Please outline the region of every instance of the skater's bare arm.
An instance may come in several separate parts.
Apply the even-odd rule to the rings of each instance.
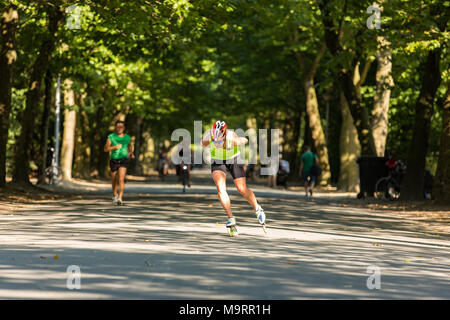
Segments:
[[[120,144],[115,146],[111,146],[111,142],[109,138],[108,138],[104,147],[104,152],[109,152],[113,150],[119,149],[123,146]]]
[[[248,139],[244,137],[240,137],[235,133],[234,132],[233,137],[234,145],[243,145],[247,144],[248,140]]]
[[[205,147],[209,145],[210,143],[210,138],[211,136],[209,131],[205,133],[202,139],[201,143],[203,147]]]

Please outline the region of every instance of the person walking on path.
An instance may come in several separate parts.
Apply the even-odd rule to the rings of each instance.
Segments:
[[[305,193],[305,197],[308,198],[308,192],[312,198],[313,194],[313,190],[317,176],[313,169],[314,166],[318,166],[318,159],[317,155],[312,152],[310,146],[304,146],[304,152],[301,157],[300,162],[301,160],[300,167],[300,175],[304,181]]]
[[[105,152],[111,152],[110,159],[110,168],[112,177],[112,181],[113,203],[119,205],[123,205],[123,196],[125,184],[125,178],[129,162],[129,158],[134,158],[134,155],[132,151],[132,147],[130,143],[131,139],[129,135],[125,133],[125,121],[118,120],[115,124],[115,131],[108,136],[104,149]]]

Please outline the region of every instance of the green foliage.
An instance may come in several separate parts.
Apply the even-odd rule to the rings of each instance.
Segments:
[[[324,37],[321,13],[316,0],[208,0],[126,1],[121,0],[99,1],[80,0],[76,3],[80,13],[80,29],[71,29],[67,23],[59,27],[57,47],[49,65],[54,80],[59,73],[63,79],[70,78],[78,98],[77,106],[88,114],[96,135],[105,133],[114,116],[121,112],[144,118],[145,126],[156,140],[167,139],[174,128],[185,127],[193,131],[193,120],[203,120],[206,125],[218,118],[228,119],[230,125],[245,128],[246,118],[257,118],[260,124],[273,118],[274,111],[280,111],[278,124],[301,115],[305,107],[301,81],[305,74],[294,53],[301,53],[306,68],[320,50]],[[382,2],[381,29],[368,29],[366,23],[369,16],[367,9],[373,1],[337,0],[332,2],[334,25],[342,31],[341,45],[344,49],[340,56],[334,58],[327,51],[321,62],[315,80],[321,115],[325,115],[324,95],[336,90],[336,67],[338,63],[352,67],[356,61],[373,60],[377,49],[376,36],[383,35],[392,43],[394,85],[391,98],[388,150],[403,157],[411,135],[414,103],[420,89],[420,63],[430,49],[443,47],[443,57],[448,57],[449,33],[445,21],[449,7],[449,1],[394,0]],[[53,5],[67,8],[74,3],[67,1],[15,1],[20,13],[20,26],[18,32],[18,58],[15,68],[12,118],[8,153],[12,152],[14,138],[20,129],[19,120],[25,92],[30,74],[30,67],[38,54],[42,41],[48,36],[46,6]],[[376,87],[375,78],[376,63],[372,64],[366,83],[361,89],[363,104],[370,112]],[[431,154],[437,151],[441,124],[441,115],[437,111],[433,118],[430,146]],[[339,94],[334,94],[330,104],[332,111],[331,131],[334,136],[339,134]],[[449,59],[442,59],[441,71],[444,82],[449,80]],[[338,149],[334,142],[330,156],[337,160]]]

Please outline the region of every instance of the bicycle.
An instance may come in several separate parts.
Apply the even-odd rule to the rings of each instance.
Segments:
[[[180,172],[183,188],[183,193],[186,193],[186,186],[191,187],[190,179],[189,174],[190,169],[189,166],[191,165],[185,164],[183,161],[180,165]]]
[[[402,160],[387,160],[386,165],[390,170],[389,175],[380,179],[376,182],[374,196],[378,199],[391,200],[395,200],[400,197],[401,185],[404,174],[406,170],[406,166]]]

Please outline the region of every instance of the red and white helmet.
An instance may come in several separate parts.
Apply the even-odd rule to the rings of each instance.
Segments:
[[[218,121],[215,122],[211,130],[211,137],[213,141],[221,141],[225,140],[227,127],[226,123],[223,121],[218,120]]]

